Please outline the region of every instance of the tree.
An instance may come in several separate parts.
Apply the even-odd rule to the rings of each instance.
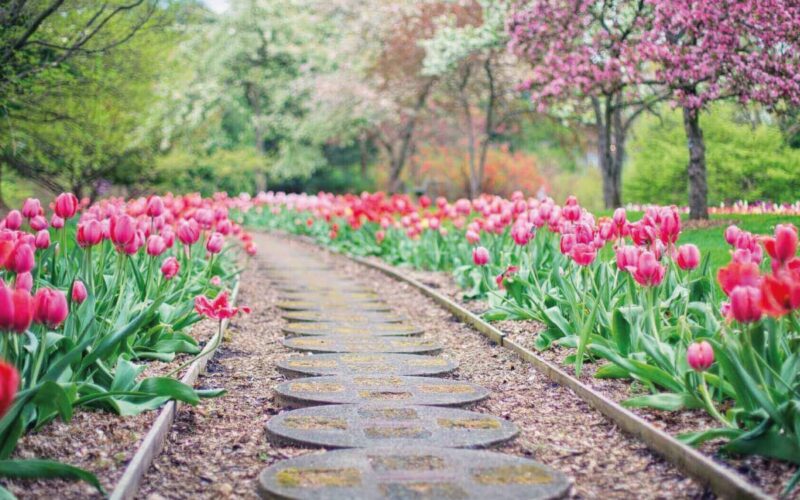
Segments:
[[[599,164],[603,180],[603,197],[606,208],[622,205],[621,184],[627,134],[635,118],[665,97],[640,84],[640,76],[646,62],[636,48],[639,38],[648,28],[652,16],[651,9],[645,0],[608,0],[600,2],[587,2],[583,0],[535,0],[517,5],[508,20],[511,50],[532,65],[532,71],[523,86],[541,111],[556,106],[555,113],[572,120],[589,120],[596,131]]]
[[[784,99],[796,106],[800,101],[800,10],[799,2],[788,0],[648,0],[654,10],[652,27],[643,36],[642,53],[658,65],[651,82],[669,87],[675,101],[682,109],[689,156],[688,168],[690,213],[693,219],[708,218],[707,199],[708,195],[705,142],[700,124],[700,112],[712,101],[735,98],[744,103],[752,101],[773,105]]]

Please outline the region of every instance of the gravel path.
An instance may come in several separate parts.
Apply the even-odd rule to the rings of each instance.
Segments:
[[[251,306],[255,312],[231,325],[231,338],[217,354],[199,383],[206,386],[225,387],[230,391],[225,397],[205,402],[197,407],[182,407],[167,446],[146,476],[139,497],[155,500],[162,498],[254,498],[256,476],[264,467],[282,459],[318,451],[290,447],[276,448],[266,440],[264,425],[279,410],[271,389],[285,378],[275,370],[275,362],[290,354],[281,345],[283,320],[275,306],[279,293],[271,287],[265,266],[273,252],[313,252],[321,263],[327,263],[369,286],[398,313],[413,318],[412,323],[426,329],[426,336],[444,344],[446,354],[462,363],[453,377],[491,389],[492,397],[470,409],[512,420],[521,430],[518,438],[494,451],[533,458],[573,477],[572,497],[641,498],[697,498],[709,495],[703,488],[626,435],[567,390],[555,384],[509,352],[488,342],[481,334],[464,325],[413,288],[353,262],[307,244],[270,235],[255,237],[261,251],[241,283],[240,303]]]

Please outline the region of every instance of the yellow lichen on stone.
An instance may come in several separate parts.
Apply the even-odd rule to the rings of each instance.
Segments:
[[[541,468],[533,465],[522,465],[520,466],[505,466],[472,471],[472,475],[476,482],[486,485],[522,484],[526,485],[543,484],[551,483],[553,479],[551,475]]]
[[[292,467],[279,471],[276,475],[276,480],[280,486],[286,487],[309,488],[340,487],[351,487],[361,485],[361,475],[358,469],[352,468],[302,468]]]

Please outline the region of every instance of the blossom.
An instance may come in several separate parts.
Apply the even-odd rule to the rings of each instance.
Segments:
[[[33,276],[31,272],[27,272],[17,274],[14,284],[15,289],[20,289],[29,292],[33,289]]]
[[[654,253],[646,250],[639,255],[636,266],[632,272],[633,276],[637,283],[643,286],[657,286],[662,282],[666,270],[658,261]]]
[[[581,266],[587,266],[594,262],[597,255],[597,251],[595,247],[591,245],[582,243],[577,243],[572,249],[570,255],[577,264]]]
[[[754,263],[749,263],[731,262],[726,266],[718,270],[717,279],[726,295],[730,296],[731,292],[738,286],[745,286],[759,288],[762,278],[758,266]]]
[[[154,257],[159,256],[166,250],[166,243],[162,237],[158,235],[152,235],[147,238],[146,250],[147,254]]]
[[[12,306],[9,310],[13,311],[10,329],[18,333],[24,333],[29,327],[33,321],[34,314],[33,299],[29,291],[21,289],[15,289],[11,294],[12,302]]]
[[[162,198],[154,195],[150,197],[147,203],[146,210],[146,214],[151,217],[156,217],[162,215],[164,211],[164,204]]]
[[[503,289],[504,288],[503,284],[505,279],[510,276],[514,274],[519,270],[519,266],[508,266],[508,268],[496,277],[495,281],[499,289]]]
[[[41,230],[36,234],[35,245],[36,249],[45,249],[49,248],[51,242],[50,235],[49,231],[45,230]]]
[[[693,244],[685,244],[678,247],[676,262],[681,269],[686,270],[691,270],[698,267],[700,260],[700,252],[697,246]]]
[[[479,266],[483,266],[489,263],[490,257],[489,251],[484,247],[480,246],[473,249],[473,260],[474,264]]]
[[[15,366],[4,361],[0,361],[0,419],[5,415],[12,404],[19,388],[20,378],[19,374]]]
[[[48,288],[40,288],[33,297],[34,319],[35,322],[54,328],[61,324],[66,318],[68,314],[68,306],[65,294],[62,291]]]
[[[177,233],[178,239],[186,246],[192,245],[198,241],[200,236],[200,229],[197,222],[193,220],[183,220],[179,223]]]
[[[21,228],[22,222],[22,217],[21,213],[17,210],[11,210],[6,216],[4,220],[6,229],[17,230]]]
[[[224,237],[221,233],[215,232],[209,236],[206,245],[206,249],[209,253],[214,254],[221,252],[224,245]]]
[[[162,262],[161,271],[165,279],[168,280],[172,279],[176,275],[177,275],[180,269],[180,264],[175,257],[169,257]]]
[[[762,315],[762,311],[760,307],[761,295],[760,289],[752,286],[736,286],[730,294],[730,315],[736,320],[740,322],[746,323],[758,321]]]
[[[102,222],[93,219],[82,223],[79,223],[77,227],[76,239],[79,246],[84,247],[90,247],[99,244],[103,239],[103,231]]]
[[[34,217],[41,215],[43,211],[40,200],[33,198],[27,198],[24,202],[22,208],[22,215],[26,218],[31,219]]]
[[[250,309],[245,306],[238,308],[230,305],[227,292],[221,292],[216,298],[212,300],[205,296],[197,296],[195,299],[195,309],[198,314],[217,320],[221,320],[231,318],[240,312],[249,313]]]
[[[34,251],[32,247],[24,242],[16,245],[14,249],[6,263],[8,269],[16,273],[22,273],[31,271],[34,267],[35,263]]]
[[[85,301],[88,296],[87,290],[83,282],[79,280],[77,280],[73,283],[71,295],[72,302],[77,304],[81,304]]]
[[[692,369],[698,372],[706,371],[711,367],[714,362],[714,352],[711,344],[706,341],[701,341],[690,345],[687,350],[687,362]]]
[[[76,214],[79,204],[77,197],[71,193],[61,193],[56,199],[54,205],[54,210],[56,214],[63,219],[68,219],[72,217]]]

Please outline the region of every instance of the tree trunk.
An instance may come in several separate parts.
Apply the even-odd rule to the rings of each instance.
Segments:
[[[699,120],[699,110],[694,110],[684,107],[683,112],[683,120],[689,154],[689,161],[688,166],[690,219],[694,220],[701,219],[708,219],[707,196],[708,191],[705,158],[705,147],[703,135]]]
[[[8,208],[5,201],[2,190],[2,179],[3,169],[4,167],[2,163],[0,163],[0,210],[4,210]]]
[[[363,133],[359,135],[359,144],[360,166],[360,175],[362,180],[367,177],[368,157],[368,153],[367,134]]]
[[[413,149],[412,144],[414,132],[419,115],[426,102],[434,82],[433,78],[426,83],[417,96],[417,100],[412,113],[405,125],[401,134],[399,143],[396,154],[393,147],[387,142],[386,148],[390,156],[390,170],[389,189],[390,193],[398,193],[402,191],[402,184],[400,177],[410,151]]]
[[[491,54],[485,61],[484,68],[487,78],[489,92],[486,107],[484,137],[481,143],[478,166],[478,173],[479,185],[482,189],[485,175],[485,167],[487,159],[489,147],[494,135],[495,127],[495,109],[497,101],[497,92],[493,70],[491,64]]]
[[[596,120],[595,124],[598,137],[598,159],[602,177],[604,206],[609,209],[621,206],[621,162],[624,149],[624,131],[619,127],[615,127],[615,122],[621,121],[621,110],[615,110],[613,103],[613,96],[605,96],[602,104],[598,98],[592,99]]]

